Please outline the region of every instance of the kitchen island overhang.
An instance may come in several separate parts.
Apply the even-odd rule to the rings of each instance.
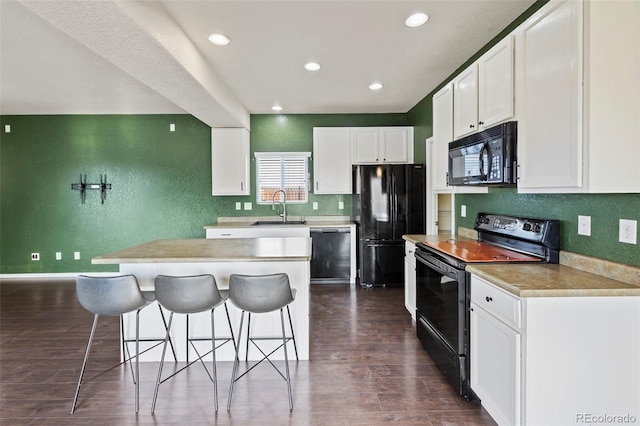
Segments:
[[[93,258],[92,264],[119,264],[119,273],[135,275],[142,290],[153,290],[155,275],[171,275],[176,276],[206,274],[213,274],[220,289],[227,289],[230,275],[235,273],[253,275],[283,272],[289,276],[292,288],[297,290],[295,301],[290,305],[291,317],[294,329],[299,359],[309,360],[309,300],[311,239],[304,237],[283,238],[201,239],[172,239],[156,240]],[[282,336],[279,312],[251,316],[251,336],[262,337]],[[148,306],[140,312],[140,339],[163,337],[165,333],[163,323],[158,310]],[[171,333],[178,361],[187,361],[186,326],[186,315],[174,315]],[[189,315],[189,337],[210,337],[210,311]],[[229,337],[229,332],[224,307],[215,309],[216,337]],[[234,349],[231,344],[225,344],[215,351],[218,361],[233,361]],[[135,337],[135,313],[125,315],[123,331],[126,338]],[[234,333],[237,337],[241,311],[227,301]],[[160,361],[162,348],[158,347],[140,355],[140,361]],[[259,350],[249,348],[249,360],[257,360],[261,358]],[[211,342],[199,342],[198,350],[208,352],[211,348]],[[274,355],[276,359],[285,359],[281,349]],[[188,360],[196,359],[195,352],[190,348]],[[245,357],[246,346],[242,344],[240,356]],[[288,350],[293,354],[293,343],[289,342]],[[166,359],[171,361],[172,355],[168,352]],[[280,343],[274,341],[273,349]],[[146,348],[141,342],[141,351]],[[265,341],[269,350],[269,342]]]

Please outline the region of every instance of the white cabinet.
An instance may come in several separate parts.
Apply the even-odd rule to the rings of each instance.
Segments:
[[[458,138],[492,126],[513,117],[514,113],[514,49],[513,38],[510,34],[498,43],[483,55],[480,59],[454,78],[453,82],[454,90],[454,137]]]
[[[415,244],[405,240],[405,256],[404,260],[405,278],[404,286],[405,290],[405,306],[414,321],[416,320],[416,262],[414,252],[415,254]]]
[[[313,128],[313,165],[314,179],[313,190],[315,194],[351,194],[352,190],[351,147],[351,133],[350,128],[342,127],[336,128]]]
[[[211,137],[212,179],[212,195],[249,195],[250,191],[250,157],[250,140],[249,131],[244,128],[212,128]]]
[[[518,325],[520,316],[520,305],[519,300],[480,280],[475,280],[472,285],[470,322],[470,338],[471,342],[470,353],[470,381],[471,387],[481,400],[483,406],[500,425],[520,425],[521,361],[521,337]]]
[[[470,370],[471,388],[480,398],[483,406],[499,425],[564,425],[590,422],[584,417],[598,413],[640,418],[640,386],[637,380],[640,376],[640,296],[517,297],[473,274],[470,283],[471,294],[470,331]]]
[[[616,192],[621,193],[640,192],[640,119],[640,2],[635,1],[597,2],[563,1],[551,1],[528,19],[516,31],[516,47],[518,62],[517,96],[519,123],[518,147],[519,169],[518,192],[588,192],[595,193]]]
[[[514,44],[512,35],[508,35],[482,56],[478,61],[478,126],[480,130],[490,127],[514,117],[515,95]]]
[[[454,105],[454,136],[456,139],[478,131],[478,97],[477,64],[474,63],[453,79]]]
[[[364,127],[362,128],[351,128],[352,140],[352,160],[353,164],[406,163],[411,163],[413,160],[413,127]]]

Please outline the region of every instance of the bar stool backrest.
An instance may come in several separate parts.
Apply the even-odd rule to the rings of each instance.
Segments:
[[[284,273],[276,273],[278,274],[258,275],[252,275],[230,274],[229,287],[230,299],[234,305],[243,310],[252,313],[260,313],[271,312],[282,308],[294,301],[294,296],[291,289],[288,275]]]
[[[225,299],[221,296],[216,283],[215,276],[208,274],[202,274],[204,275],[172,277],[174,276],[158,275],[155,279],[155,290],[156,300],[164,307],[170,311],[177,313],[187,314],[196,313],[211,309],[223,302]]]
[[[110,277],[94,277],[79,275],[76,281],[76,287],[77,297],[80,303],[84,308],[93,313],[99,315],[119,315],[136,310],[148,304],[141,292],[136,278],[132,275],[126,275]]]

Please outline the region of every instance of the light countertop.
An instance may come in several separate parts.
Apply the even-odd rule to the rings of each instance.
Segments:
[[[467,271],[519,297],[574,297],[597,296],[640,296],[640,286],[615,280],[559,264],[475,264],[466,266]]]
[[[150,263],[220,262],[253,261],[309,261],[311,257],[311,239],[304,237],[291,237],[287,238],[214,239],[173,239],[157,240],[96,257],[91,260],[93,264]]]
[[[640,296],[640,286],[637,279],[640,275],[640,268],[617,264],[602,259],[598,259],[561,251],[560,256],[562,264],[543,264],[527,263],[521,264],[505,263],[483,264],[477,263],[468,265],[466,270],[519,297],[570,297],[593,296]],[[474,240],[462,236],[410,234],[402,236],[405,240],[414,243],[419,243],[425,241],[438,242],[453,238],[460,241],[466,240]],[[600,270],[605,271],[609,276],[592,272]],[[586,269],[585,264],[590,268]]]
[[[257,220],[250,220],[248,221],[242,221],[226,222],[204,226],[204,229],[235,228],[243,228],[247,227],[251,228],[262,227],[260,228],[269,227],[284,227],[288,228],[295,227],[322,228],[355,227],[354,223],[347,220],[332,221],[330,220],[307,220],[305,224],[280,224],[258,225],[252,225]],[[271,218],[266,220],[279,220],[276,218]],[[294,221],[298,219],[290,219]],[[266,219],[259,219],[264,220]]]

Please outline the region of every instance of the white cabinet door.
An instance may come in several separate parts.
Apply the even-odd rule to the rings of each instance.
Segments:
[[[514,116],[514,49],[513,36],[508,35],[481,57],[478,61],[478,128],[481,130],[511,118]]]
[[[452,189],[447,185],[448,161],[448,143],[453,141],[453,84],[449,83],[440,90],[434,95],[432,100],[433,118],[433,143],[431,157],[429,160],[433,189],[437,191],[448,191]]]
[[[366,127],[362,128],[351,128],[353,164],[376,164],[380,161],[379,148],[380,139],[379,136],[379,129],[376,127]]]
[[[518,169],[518,189],[542,187],[547,188],[561,187],[578,188],[582,185],[582,39],[582,1],[565,1],[557,4],[552,3],[516,32],[522,78],[519,82]]]
[[[211,139],[212,177],[212,195],[249,195],[250,191],[250,186],[249,182],[250,176],[250,163],[249,159],[250,153],[250,140],[249,131],[244,128],[212,128]]]
[[[362,128],[351,128],[352,146],[352,154],[353,164],[367,164],[398,163],[405,164],[413,162],[413,127],[364,127]]]
[[[461,137],[478,131],[477,121],[478,117],[478,84],[477,80],[478,76],[477,68],[477,64],[475,63],[453,79],[454,91],[454,116],[453,120],[454,126],[454,136],[456,139]]]
[[[382,127],[379,132],[380,136],[379,153],[382,163],[409,163],[413,161],[412,149],[410,157],[410,150],[413,146],[413,129],[406,127]]]
[[[404,284],[405,290],[405,306],[411,315],[412,318],[415,322],[416,316],[416,263],[414,254],[415,252],[415,244],[405,240],[405,280]]]
[[[313,128],[313,155],[314,189],[314,194],[351,194],[352,177],[351,158],[351,138],[350,128]]]
[[[483,406],[499,425],[519,425],[521,421],[520,405],[521,383],[521,338],[520,334],[500,321],[476,304],[471,303],[470,322],[470,337],[471,341],[470,352],[470,383],[471,387],[481,400]]]

